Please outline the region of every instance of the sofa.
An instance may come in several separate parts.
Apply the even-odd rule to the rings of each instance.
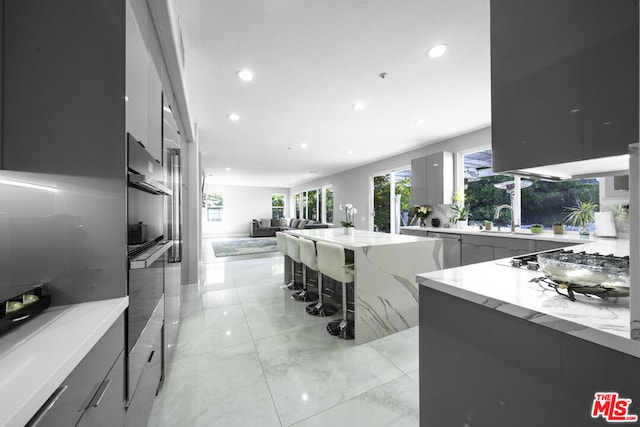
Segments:
[[[329,228],[329,225],[312,220],[300,219],[293,218],[289,220],[285,218],[277,219],[264,218],[260,219],[252,219],[250,226],[250,237],[266,237],[275,236],[276,231],[280,231],[292,229],[304,229],[325,228]]]

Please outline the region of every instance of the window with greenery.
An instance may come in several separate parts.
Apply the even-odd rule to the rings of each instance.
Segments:
[[[314,220],[318,221],[318,193],[319,193],[317,189],[313,189],[308,191],[307,206],[308,211],[306,219]]]
[[[272,219],[282,219],[285,215],[285,194],[272,194]]]
[[[212,192],[210,193],[203,193],[203,204],[206,210],[207,221],[212,221],[216,222],[223,221],[223,202],[224,198],[222,192]]]
[[[300,193],[296,193],[295,196],[295,218],[300,219],[301,217],[301,197]]]
[[[323,222],[328,223],[333,223],[334,217],[333,219],[334,211],[334,202],[333,185],[332,184],[323,187],[324,196],[325,204],[325,213]]]
[[[407,169],[382,175],[374,176],[373,179],[374,231],[390,233],[392,226],[391,216],[392,212],[396,212],[396,203],[399,203],[400,213],[400,217],[393,221],[397,231],[397,227],[401,226],[408,225],[410,212],[412,208],[411,201],[411,170]]]
[[[309,217],[307,215],[308,213],[308,195],[307,191],[303,191],[302,193],[301,206],[301,218],[305,219]]]
[[[541,224],[546,228],[551,228],[554,222],[562,222],[567,213],[565,208],[577,205],[577,201],[599,203],[599,183],[596,178],[555,182],[525,178],[520,179],[520,194],[516,194],[514,186],[515,178],[511,176],[499,175],[494,175],[491,168],[491,150],[483,150],[464,155],[464,165],[465,203],[469,206],[471,214],[470,223],[475,224],[482,224],[483,219],[493,221],[498,225],[511,225],[511,212],[507,209],[503,209],[498,220],[494,220],[494,214],[497,207],[504,204],[511,205],[511,192],[515,202],[520,204],[520,217],[515,218],[515,223],[526,227],[532,224]]]
[[[553,182],[531,179],[531,185],[521,190],[522,197],[521,206],[521,212],[522,224],[526,225],[535,224],[541,224],[546,228],[551,228],[554,222],[562,222],[567,213],[565,208],[578,205],[577,200],[599,204],[599,183],[596,178],[588,179]]]

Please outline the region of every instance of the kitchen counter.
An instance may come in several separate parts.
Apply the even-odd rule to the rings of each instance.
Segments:
[[[356,344],[362,344],[417,325],[419,316],[418,287],[415,278],[418,273],[441,269],[443,260],[442,239],[390,234],[360,230],[353,230],[353,235],[346,235],[341,227],[325,229],[287,230],[286,233],[316,241],[324,241],[342,245],[347,251],[353,251],[354,269],[354,300],[355,304],[354,325]],[[284,257],[285,280],[291,280],[291,264],[288,257]]]
[[[607,242],[616,241],[616,238],[606,237],[596,237],[593,233],[588,236],[580,236],[577,231],[566,231],[562,234],[555,234],[550,230],[545,230],[541,233],[532,233],[527,229],[520,229],[513,233],[509,230],[505,228],[506,231],[501,231],[493,230],[487,231],[472,227],[465,229],[434,227],[407,226],[400,229],[413,233],[424,232],[431,232],[472,235],[509,238],[517,239],[538,240],[573,243],[578,244],[583,244],[595,242]]]
[[[128,297],[124,297],[72,305],[51,307],[30,321],[0,337],[0,398],[3,410],[0,425],[5,426],[24,425],[37,411],[118,318],[128,306]]]
[[[543,273],[522,269],[514,268],[508,265],[508,259],[505,259],[421,274],[416,277],[419,284],[497,311],[601,345],[635,357],[640,357],[640,342],[630,340],[630,327],[629,298],[602,299],[576,294],[576,301],[571,301],[566,297],[558,295],[554,289],[529,281],[535,277],[540,277]],[[595,252],[624,256],[629,254],[629,241],[617,239],[596,239],[587,244],[571,247],[575,251]]]

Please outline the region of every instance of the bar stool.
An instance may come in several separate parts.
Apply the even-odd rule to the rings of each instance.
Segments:
[[[353,321],[348,321],[347,292],[347,283],[354,283],[354,274],[353,269],[345,265],[346,259],[344,247],[333,243],[317,241],[317,255],[319,272],[333,279],[342,283],[342,319],[337,320],[330,322],[327,326],[327,331],[331,334],[344,339],[350,339],[354,338],[354,334]]]
[[[276,234],[276,241],[278,250],[285,256],[287,256],[287,243],[286,234],[282,232],[278,231]],[[289,288],[293,286],[294,280],[294,275],[292,271],[292,278],[289,282],[283,281],[281,288]]]
[[[300,253],[298,241],[298,238],[292,235],[285,233],[283,233],[285,236],[287,244],[287,254],[291,260],[291,269],[292,281],[287,287],[288,289],[295,290],[299,290],[303,288],[304,284],[302,285],[295,283],[296,269],[296,264],[302,264],[302,270],[304,270],[304,267],[300,258]]]
[[[315,301],[319,299],[319,294],[307,291],[307,270],[308,268],[316,272],[317,282],[319,292],[321,292],[321,279],[318,273],[317,258],[315,244],[314,242],[308,239],[300,237],[297,240],[299,246],[300,258],[302,263],[303,279],[303,290],[296,292],[290,297],[298,301]]]

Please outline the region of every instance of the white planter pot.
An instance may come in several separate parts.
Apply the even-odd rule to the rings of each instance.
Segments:
[[[352,235],[354,231],[354,227],[343,227],[344,234],[347,235]]]
[[[467,229],[468,225],[468,219],[463,219],[465,220],[459,219],[457,223],[458,225],[458,229]]]

